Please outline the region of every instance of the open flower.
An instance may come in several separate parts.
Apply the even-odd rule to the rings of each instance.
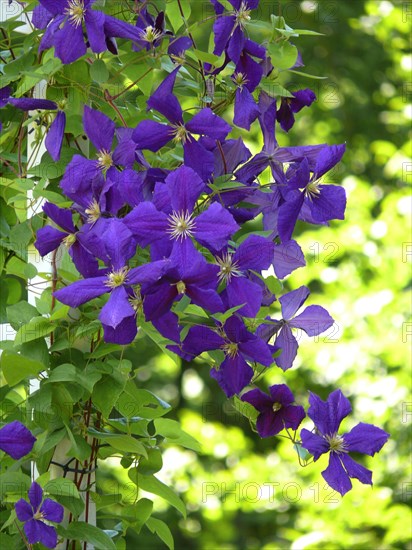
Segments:
[[[257,419],[256,426],[259,436],[263,438],[276,435],[286,427],[296,430],[305,416],[304,407],[297,405],[291,405],[294,401],[294,397],[287,385],[283,384],[270,386],[269,390],[270,396],[265,393],[258,388],[256,388],[246,393],[241,396],[242,401],[248,402],[260,413]]]
[[[59,523],[63,520],[64,509],[62,505],[50,499],[43,500],[43,491],[39,484],[33,482],[28,492],[29,503],[25,499],[21,499],[16,503],[15,508],[17,518],[24,523],[24,529],[27,539],[30,544],[41,543],[48,548],[55,548],[57,544],[57,534],[54,527],[46,524],[45,521]]]
[[[18,421],[14,421],[8,424],[7,424],[0,429],[0,449],[10,455],[13,459],[17,460],[29,453],[32,449],[36,439],[28,429],[23,424]]]
[[[342,496],[352,488],[350,478],[356,478],[364,484],[372,484],[372,472],[356,462],[349,455],[350,451],[372,456],[381,449],[388,439],[390,434],[377,427],[370,424],[362,423],[357,424],[351,431],[342,435],[338,435],[340,423],[352,410],[349,400],[344,396],[340,390],[334,390],[325,402],[315,394],[311,393],[309,399],[310,406],[307,415],[313,420],[316,430],[315,434],[303,428],[301,434],[302,446],[312,454],[316,462],[322,454],[330,453],[328,467],[323,471],[322,475],[331,488],[339,492]]]

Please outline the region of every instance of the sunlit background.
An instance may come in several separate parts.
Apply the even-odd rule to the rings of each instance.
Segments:
[[[290,135],[277,135],[281,144],[347,143],[347,152],[341,165],[325,180],[343,184],[349,197],[346,220],[324,228],[305,225],[298,226],[298,238],[309,266],[294,273],[285,283],[286,289],[308,284],[312,292],[309,303],[325,305],[336,321],[334,327],[317,339],[300,338],[300,350],[293,369],[284,375],[277,368],[269,371],[264,382],[268,384],[289,382],[299,402],[307,406],[308,388],[325,398],[333,389],[340,388],[352,401],[353,413],[343,424],[344,432],[360,421],[382,426],[392,437],[380,454],[361,462],[373,470],[373,489],[354,480],[354,489],[343,498],[326,487],[320,473],[326,466],[326,457],[305,468],[299,466],[296,453],[287,443],[275,438],[260,440],[243,417],[236,413],[214,380],[210,379],[207,365],[200,359],[188,364],[161,354],[154,344],[144,338],[125,355],[133,361],[140,382],[175,406],[184,429],[201,441],[204,453],[200,455],[169,446],[163,457],[163,469],[156,475],[175,488],[187,504],[189,513],[185,521],[162,500],[155,497],[156,516],[165,520],[174,533],[176,548],[209,550],[336,549],[410,549],[412,519],[409,506],[412,489],[410,465],[410,427],[412,416],[410,345],[412,341],[410,278],[412,253],[410,184],[412,179],[410,136],[412,79],[408,32],[412,19],[412,2],[365,0],[261,2],[260,18],[267,19],[270,13],[282,14],[291,27],[312,29],[324,33],[324,37],[301,37],[295,43],[303,54],[306,73],[329,77],[325,80],[310,80],[296,75],[295,88],[311,87],[319,98],[311,108],[302,110]],[[99,475],[107,479],[108,490],[115,482],[132,505],[136,493],[128,477],[118,479],[114,461],[112,470],[100,470]],[[138,539],[128,538],[128,548],[163,549],[163,544],[141,534]],[[205,23],[194,31],[199,44],[206,50],[211,23]],[[242,135],[254,153],[262,146],[256,129]],[[205,2],[192,2],[199,21],[205,16]]]

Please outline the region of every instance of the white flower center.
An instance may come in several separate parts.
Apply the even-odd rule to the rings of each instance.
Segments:
[[[220,268],[218,275],[219,282],[224,281],[228,284],[231,280],[232,276],[237,277],[242,276],[242,272],[238,268],[238,262],[232,262],[232,254],[228,253],[224,253],[221,257],[216,257],[216,260]]]
[[[347,453],[346,446],[347,446],[342,436],[340,436],[336,434],[335,434],[331,436],[327,435],[324,436],[328,443],[330,447],[330,452],[335,452],[339,454],[343,453]]]
[[[141,40],[149,43],[152,44],[162,36],[162,32],[149,25],[144,29],[140,31],[141,39]]]
[[[278,411],[282,408],[282,404],[280,403],[275,402],[274,404],[273,402],[272,408],[273,412],[277,412]]]
[[[85,209],[85,213],[87,214],[87,223],[94,223],[99,219],[101,214],[100,207],[96,199],[93,199],[91,203],[89,205],[87,209]]]
[[[169,223],[169,227],[167,231],[170,235],[172,239],[178,239],[182,240],[188,237],[193,236],[193,231],[195,228],[195,222],[192,214],[187,211],[185,212],[174,212],[170,215],[168,219]]]
[[[66,8],[64,13],[68,16],[70,22],[76,27],[82,24],[84,19],[84,15],[86,11],[83,0],[68,0],[68,7]]]
[[[245,24],[251,19],[250,15],[250,11],[251,11],[248,7],[246,2],[244,1],[243,1],[240,6],[239,10],[235,12],[236,16],[236,21],[239,26],[244,27]]]
[[[179,124],[174,124],[172,125],[174,129],[173,132],[174,138],[173,136],[173,140],[175,143],[182,142],[184,145],[189,138],[189,133],[183,124],[177,123]]]
[[[102,151],[99,151],[97,159],[98,161],[99,168],[104,171],[108,170],[113,164],[112,156],[110,152],[105,150],[100,150]]]
[[[75,234],[68,234],[67,236],[63,238],[63,243],[68,249],[76,242],[76,238]]]
[[[309,183],[306,187],[305,191],[305,195],[311,200],[314,198],[316,198],[320,195],[321,191],[319,188],[320,183],[319,179]]]
[[[105,285],[109,287],[110,288],[116,288],[123,285],[126,281],[129,270],[129,268],[125,266],[120,269],[115,271],[110,272],[107,276],[107,281],[106,279]]]
[[[237,356],[238,352],[238,344],[233,342],[229,342],[224,344],[221,349],[223,350],[228,357],[233,358]]]

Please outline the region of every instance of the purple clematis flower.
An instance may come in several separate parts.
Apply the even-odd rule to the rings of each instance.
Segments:
[[[190,121],[185,123],[183,119],[183,111],[173,91],[175,81],[180,65],[163,81],[147,102],[148,108],[155,109],[168,119],[169,125],[150,120],[141,121],[134,130],[133,137],[138,149],[145,149],[155,152],[172,140],[183,143],[185,165],[194,169],[206,182],[212,173],[214,165],[214,158],[212,153],[195,140],[194,135],[208,136],[216,140],[224,140],[231,130],[230,125],[208,108],[201,109]]]
[[[147,288],[162,276],[167,261],[154,262],[138,267],[130,269],[127,265],[128,260],[134,256],[136,248],[133,236],[121,220],[114,219],[109,221],[108,225],[102,236],[102,242],[106,246],[104,255],[108,257],[110,264],[110,271],[103,275],[77,281],[65,288],[59,290],[54,293],[55,297],[63,303],[72,307],[76,307],[104,294],[110,293],[109,299],[98,315],[105,329],[105,340],[112,343],[125,344],[131,343],[136,335],[137,331],[135,316],[135,306],[136,298],[133,286],[145,284]]]
[[[0,449],[10,455],[13,459],[18,460],[29,453],[32,449],[36,439],[30,431],[19,421],[13,421],[5,425],[0,430]]]
[[[59,523],[63,520],[64,510],[62,505],[51,499],[43,499],[43,491],[39,484],[33,482],[28,492],[29,502],[21,498],[15,505],[15,509],[17,517],[20,521],[24,522],[24,530],[29,544],[41,543],[48,548],[55,548],[57,544],[57,533],[54,527],[46,524],[45,521],[50,521],[55,523]]]
[[[288,132],[293,126],[295,121],[294,114],[298,112],[306,106],[310,106],[316,99],[316,96],[314,92],[308,88],[297,92],[292,93],[293,98],[287,97],[282,97],[280,107],[277,113],[277,121],[279,122],[282,129]]]
[[[308,416],[313,420],[316,429],[315,434],[303,428],[301,434],[302,446],[313,455],[316,462],[321,455],[329,452],[329,466],[321,473],[330,487],[337,491],[343,496],[353,487],[350,478],[356,478],[364,484],[372,484],[372,472],[356,462],[350,457],[349,452],[363,453],[371,456],[380,451],[389,438],[389,434],[374,425],[359,422],[350,432],[338,436],[339,427],[342,421],[352,410],[349,400],[342,394],[341,390],[335,390],[329,396],[325,402],[315,394],[310,392]]]
[[[268,345],[257,336],[247,330],[242,320],[236,316],[232,316],[221,326],[214,329],[204,326],[194,327],[190,329],[181,349],[175,346],[171,349],[188,361],[205,351],[222,349],[225,354],[225,359],[220,365],[211,369],[211,376],[216,379],[226,395],[230,397],[241,392],[250,382],[253,376],[253,369],[246,361],[257,362],[265,366],[269,366],[274,362]]]
[[[218,278],[226,284],[225,295],[227,301],[228,309],[239,305],[244,304],[237,312],[237,313],[247,317],[255,317],[262,304],[263,294],[263,290],[261,286],[248,277],[250,271],[260,272],[268,268],[272,264],[274,252],[274,245],[272,241],[263,237],[254,235],[250,235],[246,240],[241,243],[237,250],[233,253],[226,250],[221,255],[216,257],[219,268]]]
[[[226,14],[222,12],[222,5],[217,2],[213,2],[217,16],[213,26],[215,44],[214,55],[220,55],[225,51],[230,60],[237,64],[245,45],[247,39],[244,31],[246,25],[250,19],[250,11],[258,7],[259,0],[228,0],[235,10]]]
[[[292,328],[298,328],[304,330],[309,337],[317,336],[332,326],[334,322],[333,318],[329,314],[323,307],[315,305],[311,305],[304,309],[302,313],[294,317],[295,314],[306,300],[310,293],[309,289],[305,285],[280,297],[279,301],[281,305],[283,320],[278,320],[267,318],[272,322],[260,326],[257,332],[261,338],[268,342],[276,333],[276,349],[282,349],[281,354],[274,359],[277,365],[284,371],[292,367],[293,362],[296,356],[298,348],[298,342],[292,332]]]
[[[334,219],[344,219],[346,204],[346,194],[344,188],[336,185],[325,185],[321,183],[321,178],[340,161],[345,151],[346,144],[325,146],[317,153],[316,167],[311,170],[307,157],[290,167],[287,174],[287,186],[280,189],[285,200],[279,209],[277,224],[278,232],[282,241],[290,241],[297,219],[316,224],[322,224]]]
[[[45,144],[47,150],[54,161],[58,161],[60,158],[66,123],[66,114],[59,109],[56,116],[48,129]],[[0,107],[4,106],[6,103],[10,103],[15,107],[24,111],[39,110],[58,110],[58,105],[53,101],[45,99],[27,98],[16,98],[8,97],[6,101],[5,97],[0,103]]]
[[[305,416],[305,412],[303,407],[298,405],[291,405],[294,401],[294,397],[288,386],[284,384],[269,386],[270,396],[256,388],[242,395],[241,400],[249,403],[260,413],[257,419],[256,426],[258,432],[261,438],[274,436],[280,432],[285,428],[291,428],[296,431]]]
[[[213,203],[205,210],[196,216],[194,210],[196,202],[206,186],[199,176],[190,167],[182,166],[167,176],[164,184],[156,184],[153,202],[143,202],[138,205],[124,218],[124,222],[133,233],[138,244],[144,247],[152,244],[152,257],[160,258],[169,256],[174,246],[179,246],[186,240],[192,237],[198,242],[213,252],[218,252],[226,245],[229,238],[237,231],[238,227],[231,214],[218,203]]]
[[[172,35],[171,31],[165,31],[165,21],[164,12],[160,11],[155,18],[147,11],[146,6],[139,11],[139,15],[136,22],[136,27],[139,34],[139,38],[133,48],[133,50],[138,51],[144,49],[148,50],[153,49],[159,45],[165,34]]]

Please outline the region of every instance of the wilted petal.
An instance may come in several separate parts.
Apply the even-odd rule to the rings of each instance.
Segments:
[[[352,488],[352,484],[349,477],[347,473],[344,469],[341,462],[340,457],[335,453],[330,453],[329,462],[327,469],[322,472],[322,475],[330,487],[341,494],[342,496],[348,492]]]
[[[343,435],[348,450],[365,454],[372,456],[377,452],[379,452],[388,439],[389,438],[389,434],[383,430],[373,425],[364,423],[359,423],[348,433]]]
[[[307,307],[304,311],[288,322],[291,327],[299,328],[305,331],[308,336],[312,337],[320,334],[329,328],[334,324],[334,320],[322,306],[312,305]]]
[[[304,447],[307,451],[313,455],[315,462],[323,454],[327,453],[330,447],[327,441],[322,437],[309,431],[306,429],[302,429],[300,434],[302,442],[302,447]]]

